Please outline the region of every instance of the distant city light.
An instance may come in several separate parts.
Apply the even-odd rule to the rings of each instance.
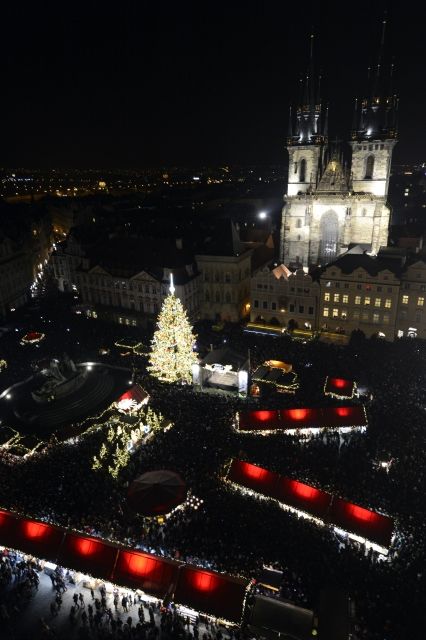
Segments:
[[[268,214],[264,211],[260,211],[262,212],[259,212],[258,217],[261,219],[266,219],[267,215]]]

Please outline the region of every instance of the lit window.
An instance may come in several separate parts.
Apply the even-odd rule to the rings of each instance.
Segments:
[[[402,303],[404,304],[408,304],[409,300],[409,296],[407,295],[403,295],[402,298]]]
[[[334,301],[335,303],[340,301],[340,294],[334,294]]]
[[[375,298],[375,302],[374,306],[376,307],[380,307],[381,305],[381,298]]]
[[[385,299],[385,308],[390,309],[392,305],[391,299]]]
[[[417,306],[424,306],[424,297],[418,297],[417,304]]]
[[[337,308],[333,308],[332,315],[333,318],[339,317],[339,310]]]
[[[341,316],[342,319],[345,320],[347,319],[347,313],[346,311],[342,311]]]
[[[349,298],[350,297],[346,294],[344,294],[342,300],[344,304],[348,304]]]
[[[377,324],[378,322],[379,324],[380,315],[378,313],[374,313],[373,316],[373,323]]]
[[[390,320],[389,314],[385,313],[383,316],[383,324],[389,324]]]
[[[369,313],[368,311],[364,311],[362,314],[362,321],[368,322],[369,320]]]
[[[352,314],[354,320],[359,320],[360,316],[360,311],[358,310],[354,310]]]
[[[324,295],[324,301],[330,301],[330,293],[326,292]]]
[[[368,296],[366,296],[364,300],[364,304],[365,306],[369,306],[371,301],[370,297]]]
[[[355,304],[357,305],[361,304],[361,296],[355,296]]]
[[[329,308],[327,307],[326,306],[323,310],[323,315],[324,317],[328,317],[329,315]]]

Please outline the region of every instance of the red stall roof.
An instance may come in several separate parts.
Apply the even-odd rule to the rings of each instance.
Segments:
[[[332,523],[346,531],[351,532],[376,544],[383,547],[390,547],[394,525],[392,518],[378,513],[339,498],[334,498],[330,514],[330,519]]]
[[[27,553],[38,556],[50,561],[55,561],[65,535],[62,529],[46,523],[29,520],[19,520],[16,531],[16,537],[15,548],[21,549]]]
[[[394,526],[393,519],[356,505],[336,497],[329,493],[290,478],[273,473],[261,467],[237,460],[233,460],[228,473],[227,479],[244,487],[252,489],[265,496],[277,499],[281,503],[315,517],[325,522],[333,524],[349,533],[355,534],[384,549],[390,546]]]
[[[241,619],[245,595],[248,581],[233,577],[208,571],[199,568],[184,565],[180,569],[174,599],[177,604],[185,605],[207,614],[219,617],[232,622],[239,623]]]
[[[367,420],[364,406],[352,406],[317,408],[292,408],[273,411],[239,412],[238,429],[242,431],[250,431],[264,433],[278,431],[327,428],[332,429],[359,428],[367,426]],[[261,413],[262,419],[258,418]]]
[[[278,499],[283,503],[294,508],[301,510],[313,516],[324,519],[327,515],[332,501],[332,496],[331,494],[293,479],[281,477],[278,484]]]
[[[170,589],[172,585],[176,584],[180,564],[176,562],[138,551],[120,550],[113,576],[113,580],[119,584],[131,588],[139,588],[149,593],[163,598]]]
[[[268,470],[253,464],[234,459],[231,464],[228,474],[228,480],[236,483],[270,497],[276,497],[277,490],[277,486],[280,476]]]
[[[99,539],[71,533],[67,533],[65,539],[58,556],[58,563],[65,567],[81,571],[89,574],[110,581],[118,552],[117,548]]]
[[[355,385],[354,381],[349,380],[341,378],[331,377],[327,377],[325,381],[324,390],[325,395],[336,396],[342,398],[350,398],[353,396],[355,389]]]
[[[19,519],[12,514],[6,511],[0,510],[0,544],[4,546],[9,546],[13,548],[17,548],[16,541],[17,531],[19,524]]]

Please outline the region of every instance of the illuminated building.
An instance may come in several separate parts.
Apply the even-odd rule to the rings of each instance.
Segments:
[[[315,79],[312,35],[310,61],[302,99],[297,107],[295,117],[290,113],[287,147],[289,158],[288,186],[282,218],[280,258],[284,264],[298,266],[323,265],[332,261],[352,244],[364,244],[372,254],[377,254],[381,246],[387,246],[390,211],[386,205],[393,148],[397,141],[397,122],[398,100],[392,89],[392,66],[385,72],[382,66],[385,20],[377,66],[372,70],[365,98],[355,102],[350,144],[352,151],[351,163],[346,162],[342,150],[336,145],[330,145],[328,141],[328,110],[323,107],[319,90],[320,79]]]

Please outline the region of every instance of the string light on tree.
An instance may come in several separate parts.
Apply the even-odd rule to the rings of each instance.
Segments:
[[[148,369],[154,377],[167,382],[183,382],[190,383],[192,378],[192,365],[198,362],[197,354],[192,350],[196,337],[193,332],[186,313],[180,300],[175,295],[175,289],[173,281],[173,275],[171,274],[170,281],[169,294],[165,299],[157,321],[157,327],[151,343],[151,351]]]

